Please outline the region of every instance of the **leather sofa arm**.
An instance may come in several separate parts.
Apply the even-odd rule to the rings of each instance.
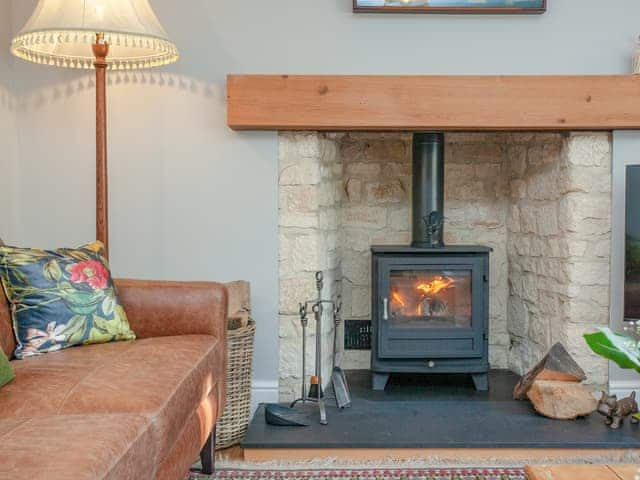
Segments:
[[[226,288],[220,284],[208,282],[175,282],[153,281],[120,279],[115,281],[118,296],[127,314],[130,325],[138,339],[154,337],[196,334],[205,334],[215,336],[225,344],[227,325],[227,314],[228,296]]]

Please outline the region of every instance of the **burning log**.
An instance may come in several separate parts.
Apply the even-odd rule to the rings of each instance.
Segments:
[[[453,279],[441,276],[436,276],[431,282],[421,283],[416,286],[416,289],[420,291],[425,295],[435,295],[446,289],[447,289],[453,286],[455,282]]]
[[[527,394],[534,382],[543,380],[579,383],[585,380],[586,376],[584,372],[567,351],[561,343],[556,343],[549,352],[533,369],[523,376],[514,389],[513,396],[515,400],[522,400],[527,398]]]

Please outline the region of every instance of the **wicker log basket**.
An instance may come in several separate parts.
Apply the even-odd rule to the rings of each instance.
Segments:
[[[227,383],[226,404],[223,414],[217,422],[216,441],[216,449],[226,448],[239,443],[245,435],[251,415],[251,396],[252,368],[254,347],[255,323],[249,316],[250,309],[249,300],[250,296],[248,282],[234,282],[226,285],[229,292],[229,311],[234,313],[230,314],[227,336]]]

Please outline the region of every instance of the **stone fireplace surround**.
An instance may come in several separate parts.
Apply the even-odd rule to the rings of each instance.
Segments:
[[[490,310],[490,361],[492,368],[507,368],[520,374],[532,366],[557,340],[563,342],[588,374],[588,383],[599,388],[608,381],[608,363],[588,351],[581,334],[609,324],[611,225],[611,136],[607,133],[574,133],[451,133],[446,135],[445,212],[445,241],[450,244],[484,244],[492,247]],[[371,299],[370,245],[410,243],[411,135],[407,133],[348,133],[280,132],[279,137],[279,181],[280,397],[282,401],[296,398],[300,388],[301,329],[297,315],[299,300],[315,298],[314,272],[321,269],[325,275],[325,296],[342,295],[344,319],[369,319]],[[329,316],[324,319],[324,381],[329,379],[333,330]],[[350,351],[341,362],[344,368],[369,369],[369,352]],[[310,375],[314,343],[308,339],[308,366]]]

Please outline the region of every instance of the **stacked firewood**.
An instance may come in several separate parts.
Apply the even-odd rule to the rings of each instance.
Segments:
[[[557,343],[539,363],[521,379],[514,389],[514,398],[518,400],[529,399],[538,413],[550,418],[567,420],[589,415],[597,409],[597,401],[590,391],[582,383],[586,378],[585,373],[566,350],[561,343]]]
[[[243,281],[236,281],[225,284],[228,291],[228,330],[234,330],[246,327],[249,323],[251,313],[250,286],[249,282]]]

